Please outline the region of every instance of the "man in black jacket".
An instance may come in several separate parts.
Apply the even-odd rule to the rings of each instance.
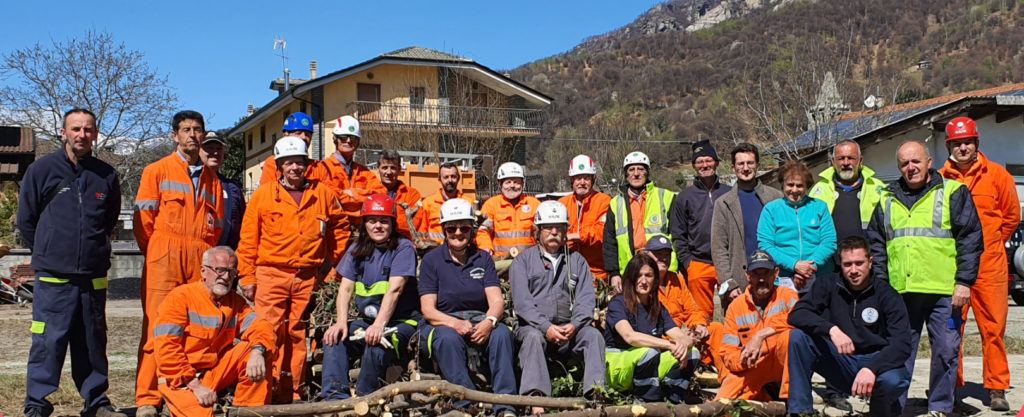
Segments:
[[[31,332],[32,342],[27,370],[27,385],[24,411],[26,416],[48,416],[54,409],[46,397],[57,390],[65,356],[70,344],[72,377],[85,401],[81,416],[125,416],[114,411],[106,394],[108,383],[107,375],[105,306],[107,291],[107,277],[111,256],[111,237],[118,218],[121,202],[118,174],[111,166],[91,155],[92,146],[98,135],[94,113],[84,109],[72,109],[65,114],[62,132],[64,146],[30,165],[22,182],[17,220],[20,233],[32,253],[31,265],[36,272]]]
[[[910,374],[904,365],[911,352],[908,314],[901,297],[886,281],[873,278],[869,242],[860,236],[852,236],[844,239],[837,245],[843,279],[833,275],[820,280],[812,288],[809,295],[800,299],[789,316],[789,323],[795,327],[790,333],[788,366],[790,378],[788,407],[791,414],[810,414],[814,413],[810,382],[812,373],[817,372],[842,392],[863,397],[871,397],[870,414],[876,416],[900,415],[899,397],[909,388]]]

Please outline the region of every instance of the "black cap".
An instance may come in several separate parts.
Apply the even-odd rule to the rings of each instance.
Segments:
[[[663,236],[656,236],[649,239],[644,248],[645,250],[650,251],[655,251],[665,249],[672,249],[673,247],[669,239]]]
[[[692,158],[691,163],[694,163],[698,157],[705,156],[710,156],[717,161],[721,161],[717,154],[713,146],[709,140],[700,140],[702,141],[695,142],[692,146]]]
[[[758,250],[751,255],[748,262],[747,270],[750,271],[762,268],[773,269],[777,266],[772,256],[764,250]]]

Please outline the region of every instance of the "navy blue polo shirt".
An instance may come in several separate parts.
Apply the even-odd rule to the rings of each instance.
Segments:
[[[415,248],[410,240],[402,238],[392,256],[388,254],[389,250],[382,248],[376,248],[368,258],[357,258],[351,255],[358,246],[354,245],[348,250],[337,268],[338,273],[344,278],[360,283],[370,292],[374,289],[373,285],[379,282],[387,282],[390,276],[403,276],[407,278],[402,292],[396,302],[395,310],[392,315],[392,320],[413,318],[418,316],[419,310],[419,303],[416,274],[416,257]],[[370,297],[365,300],[357,292],[356,302],[359,307],[361,317],[375,318],[380,308],[380,296]],[[384,260],[392,257],[390,274],[384,276]],[[387,289],[383,285],[377,289]]]
[[[470,310],[487,312],[488,308],[487,298],[484,289],[488,287],[500,287],[500,283],[493,260],[489,254],[474,247],[470,247],[466,264],[460,265],[451,259],[447,243],[427,253],[423,258],[420,273],[419,292],[421,296],[427,294],[437,294],[436,308],[443,313],[453,313]]]
[[[633,347],[622,338],[615,329],[615,325],[620,321],[625,320],[630,324],[634,331],[661,338],[670,329],[677,327],[666,308],[662,304],[657,323],[650,321],[648,310],[642,304],[637,303],[637,314],[630,314],[626,307],[624,296],[620,294],[613,298],[608,307],[606,318],[607,325],[605,331],[606,346],[625,350]]]

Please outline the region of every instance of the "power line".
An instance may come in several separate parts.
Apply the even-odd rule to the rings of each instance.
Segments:
[[[632,143],[647,143],[669,145],[690,145],[695,142],[689,141],[670,141],[647,140],[634,140],[624,139],[620,140],[616,139],[602,139],[580,138],[530,138],[532,139],[558,141],[581,142],[592,142],[615,143],[619,142]]]

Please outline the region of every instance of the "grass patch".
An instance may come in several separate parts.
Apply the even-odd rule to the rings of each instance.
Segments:
[[[983,343],[979,336],[965,338],[962,343],[964,356],[982,356],[982,351]],[[1024,354],[1024,339],[1008,336],[1004,338],[1008,355],[1015,355]],[[930,357],[931,352],[929,339],[926,332],[923,332],[918,351],[917,357],[920,358]]]
[[[0,375],[0,412],[4,415],[20,415],[23,410],[26,386],[26,376],[22,375]],[[70,370],[66,369],[62,375],[60,385],[57,391],[47,397],[54,405],[55,410],[53,416],[77,416],[83,406],[83,402],[71,378]],[[110,383],[110,388],[107,393],[114,405],[118,407],[130,407],[134,405],[135,369],[112,370],[109,375]]]

